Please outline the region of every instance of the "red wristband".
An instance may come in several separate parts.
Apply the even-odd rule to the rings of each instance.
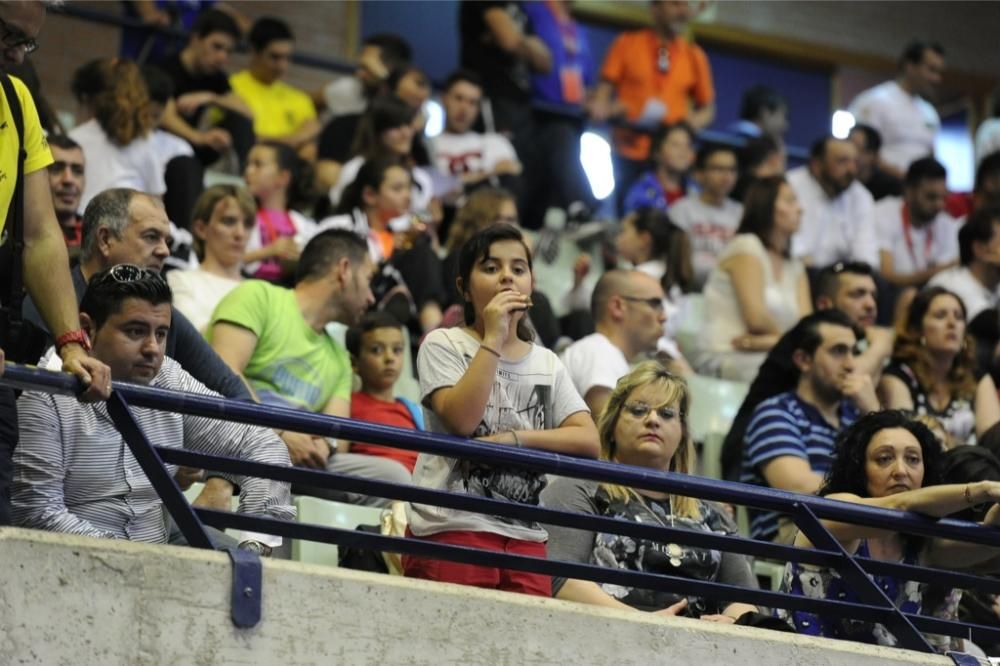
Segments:
[[[91,351],[92,347],[89,337],[83,329],[76,330],[67,332],[61,335],[56,339],[55,344],[57,352],[61,351],[62,347],[68,344],[77,343],[86,351]]]

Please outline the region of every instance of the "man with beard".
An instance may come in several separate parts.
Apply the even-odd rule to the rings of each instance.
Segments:
[[[914,161],[907,170],[903,198],[887,197],[876,204],[874,209],[879,245],[882,276],[889,282],[900,287],[920,287],[937,274],[957,264],[959,253],[957,233],[959,226],[954,218],[944,210],[947,196],[946,169],[931,156]]]
[[[762,402],[754,411],[746,432],[740,481],[810,495],[818,491],[834,456],[834,442],[838,434],[861,415],[880,408],[871,377],[857,368],[855,349],[859,336],[852,321],[838,310],[825,310],[806,316],[795,328],[798,340],[791,355],[798,374],[797,387]],[[751,534],[752,538],[790,543],[795,533],[794,522],[775,513],[750,509]]]
[[[815,142],[812,147],[808,164],[788,172],[787,179],[804,209],[800,228],[792,240],[792,254],[811,267],[820,268],[842,261],[861,261],[876,267],[879,262],[877,241],[874,224],[872,194],[856,179],[858,157],[855,143],[828,135]]]
[[[80,201],[85,184],[85,159],[82,148],[72,139],[65,135],[52,135],[48,139],[54,162],[48,166],[48,174],[56,217],[62,230],[70,257],[71,263],[78,257],[82,240],[82,218],[79,212]]]
[[[290,289],[259,280],[247,280],[227,294],[216,308],[206,334],[214,349],[235,373],[239,373],[252,387],[261,403],[347,418],[350,414],[353,373],[350,357],[343,344],[328,334],[327,326],[331,321],[354,327],[374,301],[370,285],[374,269],[365,240],[350,230],[327,230],[312,237],[298,260],[294,286]],[[348,452],[349,442],[289,431],[280,432],[294,465],[400,483],[410,483],[409,471],[392,459]],[[329,489],[293,488],[295,494],[310,494],[337,501],[383,506],[389,503],[385,499]]]

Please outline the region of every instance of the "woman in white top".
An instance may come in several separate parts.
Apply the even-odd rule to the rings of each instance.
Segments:
[[[164,167],[151,136],[155,121],[147,88],[139,67],[131,61],[116,58],[93,60],[75,71],[71,85],[73,93],[88,119],[69,132],[69,136],[81,146],[89,167],[80,205],[82,211],[96,194],[110,188],[128,187],[159,197],[165,193]]]
[[[255,222],[256,204],[247,190],[231,185],[216,185],[206,190],[194,204],[192,229],[194,240],[193,246],[200,265],[195,270],[175,270],[167,273],[167,280],[173,293],[173,304],[203,334],[217,304],[242,281],[243,256]]]
[[[758,179],[747,190],[744,201],[744,214],[736,235],[724,249],[704,288],[705,327],[702,348],[694,359],[696,372],[739,381],[752,381],[764,357],[781,335],[812,310],[807,274],[802,263],[789,257],[790,238],[799,228],[802,211],[794,192],[782,176]]]
[[[413,182],[410,211],[423,215],[437,207],[433,204],[433,184],[430,174],[425,168],[416,166],[412,151],[415,132],[413,124],[417,111],[395,95],[384,95],[373,99],[361,120],[353,148],[354,157],[343,165],[335,185],[330,189],[329,198],[333,207],[338,208],[346,189],[356,178],[363,164],[368,160],[382,156],[394,156],[405,161],[410,168]]]

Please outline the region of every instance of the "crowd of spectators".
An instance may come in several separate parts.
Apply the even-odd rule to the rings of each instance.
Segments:
[[[696,375],[742,383],[748,391],[721,451],[726,479],[941,517],[1000,500],[1000,463],[986,443],[1000,438],[1000,154],[996,119],[979,129],[975,190],[962,197],[948,191],[946,168],[932,155],[940,121],[932,103],[945,72],[945,50],[933,42],[912,42],[901,54],[897,77],[860,94],[850,107],[859,122],[844,139],[818,131],[805,164],[786,170],[787,100],[764,84],[748,88],[728,144],[703,140],[717,108],[710,59],[690,38],[691,2],[651,1],[651,28],[621,33],[599,64],[565,2],[461,2],[461,58],[441,89],[443,132],[428,139],[426,103],[434,91],[403,35],[379,34],[364,39],[353,73],[310,92],[287,82],[296,36],[280,17],[247,20],[229,6],[191,13],[187,43],[155,42],[142,65],[127,56],[85,62],[72,76],[79,123],[66,133],[53,123],[45,139],[31,95],[18,78],[4,95],[0,118],[23,116],[23,130],[1,136],[0,223],[23,226],[25,300],[0,295],[36,332],[26,344],[0,330],[8,355],[77,374],[89,387],[85,399],[105,398],[114,379],[686,474],[698,470],[690,406],[705,398],[684,381]],[[660,525],[727,534],[739,532],[731,508],[700,499],[575,480],[366,443],[237,425],[176,414],[144,412],[139,422],[154,443]],[[30,392],[0,396],[0,522],[74,534],[162,543],[175,541],[157,495],[98,403]],[[405,507],[406,535],[417,539],[756,588],[752,562],[746,556],[412,503]],[[406,555],[401,570],[408,576],[617,607],[894,645],[886,627],[735,603]],[[591,124],[612,123],[617,221],[605,226],[600,258],[583,255],[564,270],[565,291],[538,282],[537,261],[572,244],[536,231],[553,211],[577,224],[596,205],[577,155],[584,115]],[[241,512],[290,520],[293,493],[385,508],[385,498],[167,466],[180,482],[204,481],[196,505],[228,509],[236,492]],[[861,557],[989,571],[996,553],[984,548],[832,523],[826,526],[845,549]],[[905,611],[1000,624],[992,601],[880,575],[875,582]],[[42,27],[42,3],[0,3],[4,71],[23,64]],[[782,588],[811,598],[854,599],[832,570],[789,563]],[[749,511],[750,537],[812,547],[792,521],[773,512]],[[244,532],[238,545],[268,555],[282,539]],[[248,68],[230,73],[227,59],[242,40],[251,49]],[[420,383],[418,396],[399,395],[404,372]],[[966,516],[992,526],[1000,520],[995,507]],[[146,3],[134,3],[151,26],[164,19]],[[205,187],[207,170],[234,181]],[[19,167],[11,137],[28,153]]]

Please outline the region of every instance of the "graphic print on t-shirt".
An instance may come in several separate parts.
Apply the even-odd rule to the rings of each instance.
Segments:
[[[473,434],[473,438],[519,430],[542,430],[551,428],[552,386],[544,384],[534,384],[523,382],[521,376],[499,368],[483,417]],[[491,466],[466,462],[464,473],[467,491],[489,497],[498,497],[521,503],[538,504],[539,495],[545,484],[544,476],[536,472],[519,468]]]

